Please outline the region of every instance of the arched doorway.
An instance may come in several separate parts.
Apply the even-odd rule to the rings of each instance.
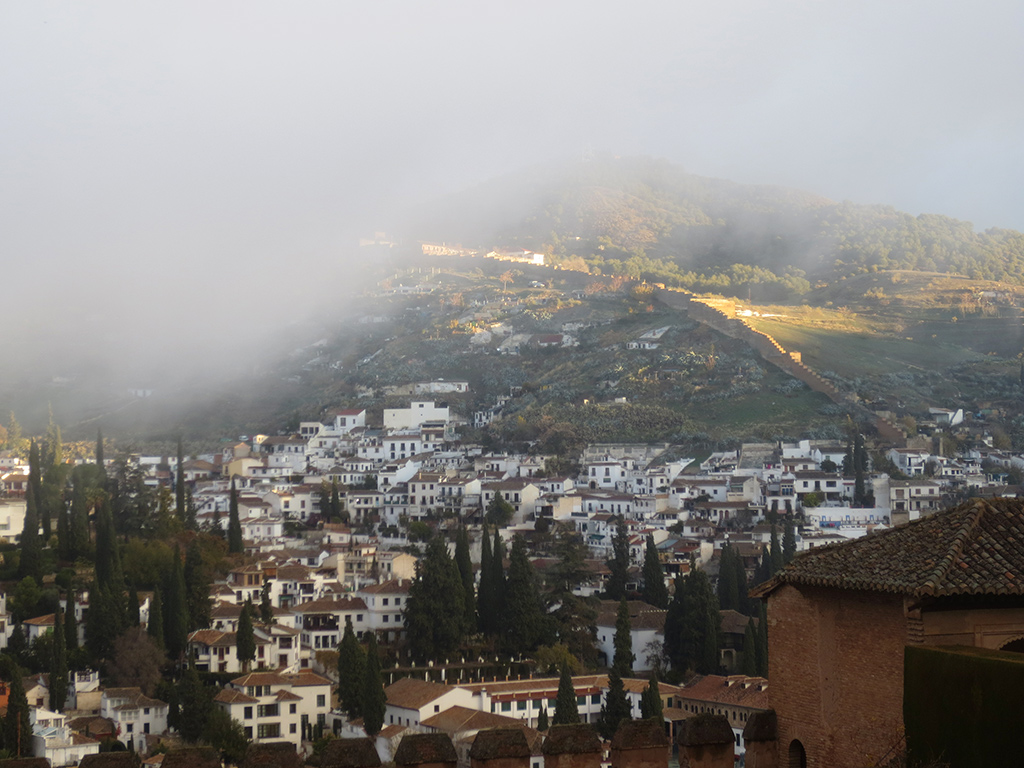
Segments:
[[[1004,651],[1018,653],[1024,653],[1024,636],[1011,641],[1003,645],[999,650]]]
[[[807,762],[805,749],[799,740],[795,739],[789,744],[788,757],[788,762],[789,768],[807,768]]]

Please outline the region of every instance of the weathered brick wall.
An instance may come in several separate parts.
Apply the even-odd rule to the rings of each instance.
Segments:
[[[529,755],[524,757],[503,757],[491,759],[482,759],[472,758],[470,762],[471,768],[530,768],[531,760]]]
[[[690,746],[679,746],[679,768],[734,768],[734,746],[730,744],[717,744]]]
[[[601,768],[603,754],[600,752],[594,753],[569,753],[558,755],[544,755],[544,761],[545,768]]]
[[[610,749],[610,762],[611,768],[667,768],[670,756],[670,747],[653,747],[630,749]]]
[[[781,768],[789,767],[789,744],[798,738],[806,751],[808,768],[861,768],[874,765],[898,740],[902,732],[903,650],[907,640],[907,628],[901,596],[783,585],[769,597],[768,608],[770,676],[769,695],[778,716],[778,755]]]

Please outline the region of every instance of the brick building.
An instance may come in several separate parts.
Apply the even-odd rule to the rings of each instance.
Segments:
[[[769,696],[778,718],[779,766],[845,768],[873,765],[902,750],[903,657],[906,644],[964,645],[1024,652],[1024,499],[974,500],[953,509],[857,540],[806,552],[754,593],[768,601],[770,680]]]

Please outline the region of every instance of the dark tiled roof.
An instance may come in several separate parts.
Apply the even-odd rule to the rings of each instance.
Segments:
[[[990,595],[1024,595],[1024,500],[998,498],[987,500],[975,499],[955,508],[850,542],[813,549],[796,557],[793,562],[753,593],[758,596],[765,596],[783,583],[853,590],[878,591],[917,596]]]
[[[42,757],[25,757],[23,758],[13,758],[0,760],[0,768],[50,768],[50,761]]]
[[[207,747],[186,748],[171,750],[165,756],[160,768],[222,768],[222,762],[218,754],[214,749]]]
[[[106,752],[104,753],[90,754],[83,757],[78,768],[136,768],[140,763],[138,756],[133,752]]]
[[[293,744],[289,742],[267,742],[269,743],[250,744],[241,765],[244,768],[302,768],[303,762],[300,758]]]
[[[743,742],[758,741],[772,741],[777,738],[778,730],[776,714],[774,710],[751,713],[743,730]]]
[[[470,750],[470,757],[475,760],[489,760],[499,758],[519,758],[530,757],[531,753],[524,731],[520,728],[500,728],[480,731],[476,736]]]
[[[679,726],[677,741],[682,746],[692,746],[734,743],[734,734],[727,718],[722,715],[713,715],[705,713],[682,721]]]
[[[381,765],[380,758],[372,741],[368,738],[343,738],[329,741],[321,756],[321,768],[375,768]]]
[[[661,718],[641,720],[624,720],[617,729],[612,739],[611,750],[631,750],[661,747],[667,749],[670,744],[664,728],[664,723]]]
[[[431,734],[411,734],[403,737],[393,759],[396,765],[419,765],[425,763],[450,763],[454,765],[457,761],[457,754],[450,737],[445,734],[435,733]]]
[[[543,746],[543,755],[577,754],[593,753],[602,751],[601,743],[597,733],[593,726],[588,724],[576,724],[572,725],[559,725],[553,726],[548,730]]]

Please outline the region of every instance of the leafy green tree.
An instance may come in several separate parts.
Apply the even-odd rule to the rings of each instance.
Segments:
[[[629,551],[628,534],[624,517],[620,516],[617,521],[615,533],[613,539],[613,557],[607,562],[610,572],[606,586],[606,591],[605,595],[607,599],[618,600],[625,596],[628,579],[629,557]]]
[[[63,616],[59,609],[55,617],[52,648],[52,659],[49,672],[49,708],[54,711],[63,711],[67,697],[69,682],[69,670],[65,634],[63,624]]]
[[[455,555],[455,561],[458,568],[463,588],[464,608],[464,615],[466,623],[466,632],[471,633],[475,631],[477,624],[474,575],[470,554],[468,534],[465,525],[460,525],[456,542]]]
[[[569,667],[562,667],[557,695],[555,712],[551,725],[576,724],[580,723],[577,698]]]
[[[344,633],[339,647],[338,670],[339,679],[338,696],[342,708],[351,720],[362,716],[362,696],[365,685],[367,657],[354,632],[350,615],[346,616]]]
[[[362,699],[362,708],[364,729],[371,738],[376,736],[383,726],[386,709],[386,695],[384,689],[376,638],[374,633],[370,631],[367,652],[367,660],[365,670],[365,683]]]
[[[613,639],[614,652],[613,667],[621,677],[628,677],[632,675],[635,658],[632,648],[631,625],[628,602],[624,596],[620,601],[616,619],[616,627]]]
[[[29,757],[33,756],[32,731],[28,702],[22,680],[22,670],[15,668],[10,688],[6,715],[4,721],[4,744],[11,755],[23,757]]]
[[[457,567],[448,553],[447,546],[441,536],[436,536],[428,544],[423,559],[417,563],[417,575],[411,586],[405,609],[405,624],[411,652],[417,660],[425,661],[445,658],[456,650],[464,637],[465,624],[463,615],[465,602],[462,593],[462,584]]]
[[[513,505],[508,502],[501,493],[500,490],[496,490],[493,497],[487,506],[485,513],[485,519],[488,524],[494,525],[499,528],[507,526],[513,518],[515,511]]]
[[[255,637],[251,614],[253,609],[251,601],[247,600],[242,609],[237,627],[236,639],[237,647],[237,656],[243,667],[243,672],[248,672],[252,663],[255,659],[256,649]]]
[[[598,723],[598,731],[604,739],[609,740],[613,737],[621,722],[632,719],[631,714],[631,707],[625,691],[622,677],[617,669],[613,666],[608,675],[608,689],[601,710]]]
[[[553,610],[551,615],[555,623],[557,636],[567,647],[572,655],[588,668],[597,666],[596,631],[596,622],[598,615],[595,598],[584,598],[571,593],[566,593],[558,597],[557,607]]]
[[[242,553],[244,549],[244,545],[239,514],[238,494],[234,478],[232,478],[230,490],[229,515],[228,536],[228,548],[230,553]]]
[[[18,664],[23,664],[28,655],[28,643],[20,624],[17,624],[13,630],[7,645],[7,651]]]
[[[640,705],[641,709],[641,719],[655,718],[660,719],[663,717],[663,703],[660,694],[658,678],[655,673],[650,680],[641,697]]]
[[[250,740],[246,738],[242,724],[234,719],[224,710],[217,706],[210,706],[200,739],[211,746],[219,752],[228,765],[242,765]]]
[[[664,573],[652,533],[647,535],[643,570],[643,582],[642,599],[649,604],[661,609],[666,609],[669,602],[669,597],[664,578]]]

